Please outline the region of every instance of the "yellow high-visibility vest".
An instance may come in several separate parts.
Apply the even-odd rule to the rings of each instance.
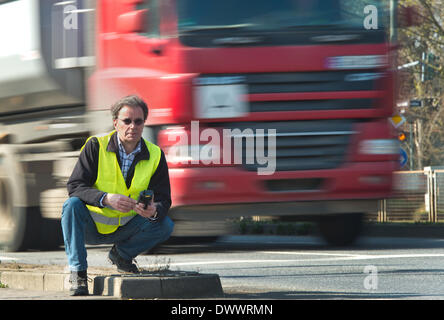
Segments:
[[[106,150],[114,131],[104,136],[97,137],[99,144],[99,156],[97,178],[93,187],[105,192],[125,195],[137,200],[140,192],[147,189],[151,178],[158,166],[161,155],[161,151],[159,147],[143,138],[150,155],[149,160],[142,160],[137,163],[135,167],[134,176],[128,189],[127,187],[115,153]],[[105,207],[103,208],[87,205],[99,233],[108,234],[116,231],[118,227],[125,224],[134,217],[137,213],[132,210],[126,213]]]

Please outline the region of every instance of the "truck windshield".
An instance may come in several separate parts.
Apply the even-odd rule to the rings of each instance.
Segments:
[[[378,17],[371,22],[373,29],[383,29],[386,23],[387,1],[355,0],[244,0],[178,0],[179,32],[196,31],[204,30],[239,29],[258,30],[330,28],[335,26],[347,29],[370,29],[365,27],[365,19],[369,19],[370,15]]]

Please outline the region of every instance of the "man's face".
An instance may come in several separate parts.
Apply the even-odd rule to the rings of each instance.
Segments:
[[[120,139],[123,144],[127,143],[131,144],[136,143],[141,139],[144,123],[143,113],[141,109],[137,107],[124,106],[120,111],[118,115],[117,119],[113,120],[114,127],[118,133]]]

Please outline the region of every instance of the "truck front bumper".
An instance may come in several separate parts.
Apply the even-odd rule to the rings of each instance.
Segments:
[[[272,175],[268,176],[246,171],[238,167],[209,167],[170,169],[170,175],[173,205],[172,212],[186,212],[190,215],[202,209],[218,217],[224,212],[231,217],[254,215],[285,215],[324,214],[347,212],[370,212],[376,209],[368,203],[389,197],[392,189],[392,174],[397,168],[397,163],[386,161],[384,162],[362,162],[352,163],[337,169],[312,171],[277,172]]]

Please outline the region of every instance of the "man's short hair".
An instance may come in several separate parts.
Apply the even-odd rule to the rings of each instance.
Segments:
[[[114,120],[118,118],[118,115],[121,109],[126,106],[133,107],[138,107],[143,111],[144,119],[145,120],[147,119],[148,115],[148,109],[147,105],[143,99],[136,95],[131,95],[124,97],[119,100],[112,105],[111,109],[112,119]]]

